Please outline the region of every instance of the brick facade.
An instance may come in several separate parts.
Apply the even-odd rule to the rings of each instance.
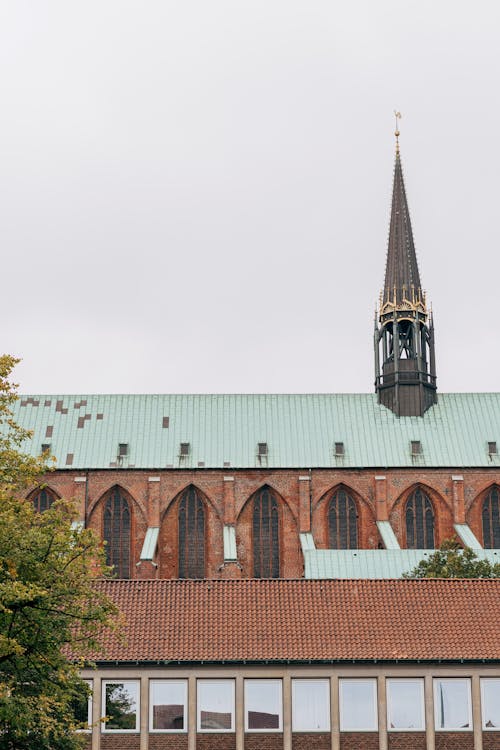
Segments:
[[[492,732],[483,732],[482,738],[483,746],[483,750],[500,750],[500,731],[494,731]]]
[[[331,750],[331,737],[330,733],[293,733],[292,738],[292,750]]]
[[[244,746],[245,750],[283,750],[283,733],[246,733],[244,739]]]
[[[379,736],[378,732],[340,732],[340,750],[379,750]]]
[[[148,740],[148,750],[188,750],[188,734],[172,734],[150,733]]]
[[[251,577],[253,573],[252,500],[255,493],[266,483],[272,488],[280,509],[280,575],[286,578],[302,577],[304,568],[298,532],[312,530],[317,549],[328,548],[328,502],[336,488],[343,485],[355,500],[358,516],[358,546],[362,549],[377,549],[381,542],[375,521],[389,519],[401,546],[406,547],[404,511],[407,498],[419,483],[431,499],[435,515],[435,546],[454,534],[453,523],[466,521],[479,540],[483,540],[481,515],[482,501],[491,485],[500,482],[500,469],[429,469],[422,466],[412,469],[384,470],[384,481],[375,481],[378,470],[316,469],[311,472],[311,482],[300,481],[305,471],[264,469],[231,471],[232,482],[227,482],[227,472],[216,470],[176,470],[156,472],[129,469],[89,472],[87,482],[75,481],[85,479],[81,472],[59,471],[47,476],[47,484],[57,495],[77,499],[83,520],[103,538],[103,507],[107,493],[117,484],[122,489],[131,506],[131,576],[138,578],[174,578],[178,576],[178,506],[181,492],[192,483],[198,490],[205,506],[206,577]],[[145,561],[138,564],[147,527],[160,525],[157,567]],[[223,541],[223,524],[235,525],[239,566],[224,564]],[[457,474],[464,477],[460,483],[453,479]]]
[[[388,750],[426,750],[427,746],[425,732],[390,732],[388,735]]]
[[[100,741],[100,750],[140,750],[140,734],[122,734],[118,733],[116,734],[102,734]]]
[[[436,732],[435,739],[435,750],[474,750],[474,737],[472,732]]]
[[[229,734],[213,733],[199,733],[196,737],[196,750],[236,750],[236,738],[234,733]]]

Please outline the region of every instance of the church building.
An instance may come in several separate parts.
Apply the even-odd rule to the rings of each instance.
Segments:
[[[48,450],[56,459],[56,470],[28,496],[42,513],[58,497],[75,498],[82,526],[91,527],[102,540],[117,578],[96,583],[116,601],[126,618],[126,642],[109,636],[95,668],[83,672],[94,688],[88,708],[88,745],[94,750],[399,750],[500,750],[500,581],[401,580],[401,576],[453,535],[482,558],[500,563],[500,393],[438,393],[433,319],[421,284],[396,131],[396,153],[385,279],[374,329],[375,388],[372,394],[156,395],[22,395],[17,402],[14,419],[34,433],[28,449],[35,455]]]

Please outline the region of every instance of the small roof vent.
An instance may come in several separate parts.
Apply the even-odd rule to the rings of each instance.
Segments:
[[[488,444],[488,453],[490,456],[498,454],[497,443],[496,441],[489,441]]]
[[[129,453],[129,444],[127,443],[119,443],[118,448],[118,457],[124,457],[128,455]]]
[[[190,453],[190,443],[188,442],[181,442],[180,444],[179,455],[182,456],[188,456]]]
[[[262,457],[263,456],[267,456],[268,454],[268,443],[266,442],[259,442],[257,447],[258,451],[258,455]]]
[[[51,452],[51,444],[49,443],[42,443],[41,446],[41,454],[47,454]]]
[[[411,455],[413,456],[417,456],[422,455],[423,451],[422,446],[422,444],[420,440],[412,440],[410,444],[411,451]]]
[[[334,452],[336,457],[341,457],[345,455],[345,447],[344,442],[335,442]]]

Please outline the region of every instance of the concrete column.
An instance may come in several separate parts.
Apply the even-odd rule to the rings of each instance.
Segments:
[[[196,750],[196,742],[197,720],[196,710],[197,706],[196,686],[196,679],[194,676],[190,676],[188,680],[188,750]]]
[[[100,718],[102,714],[101,705],[102,690],[101,689],[101,679],[94,676],[92,690],[93,688],[92,713],[92,745],[91,743],[92,750],[99,750],[100,746],[101,726]]]
[[[140,680],[140,750],[148,750],[149,728],[149,679],[143,676]]]
[[[339,698],[339,681],[337,676],[333,676],[330,681],[331,691],[331,750],[340,750],[340,721]]]
[[[376,520],[379,521],[388,521],[387,494],[387,484],[385,476],[374,476],[375,486],[375,498]]]
[[[472,676],[471,688],[472,696],[472,713],[474,737],[474,750],[482,750],[483,746],[482,737],[482,727],[481,704],[480,681],[480,677],[476,674]]]
[[[298,477],[299,483],[299,532],[306,533],[311,531],[311,509],[310,498],[311,484],[309,475],[302,475]]]
[[[465,510],[464,487],[463,476],[459,475],[452,475],[452,490],[453,512],[453,521],[457,524],[463,524],[466,522],[465,515]]]
[[[388,746],[387,725],[387,708],[386,685],[385,676],[379,676],[377,682],[378,710],[379,743],[379,750],[387,750]]]
[[[426,746],[427,750],[435,750],[435,738],[434,715],[433,688],[433,681],[431,673],[425,676],[424,694],[426,730]]]
[[[292,706],[291,683],[291,679],[289,675],[284,675],[283,680],[283,746],[284,750],[292,750]]]
[[[147,510],[148,514],[148,527],[160,527],[160,476],[150,476],[148,479],[148,506]]]
[[[234,476],[224,476],[223,481],[224,517],[224,525],[234,525],[236,522],[235,497],[235,491]]]
[[[236,675],[236,684],[235,689],[236,693],[235,702],[235,715],[236,737],[236,750],[244,750],[244,733],[245,729],[244,700],[244,681],[242,675]]]

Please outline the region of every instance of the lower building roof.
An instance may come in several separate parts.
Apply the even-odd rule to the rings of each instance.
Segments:
[[[500,579],[396,580],[246,580],[157,580],[139,581],[109,580],[96,582],[96,587],[117,603],[125,622],[125,639],[118,633],[108,631],[103,637],[104,653],[94,655],[98,662],[184,663],[263,662],[398,661],[500,661]]]

